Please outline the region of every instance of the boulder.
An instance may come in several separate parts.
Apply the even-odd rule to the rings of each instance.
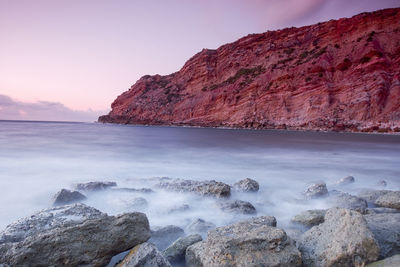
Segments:
[[[121,262],[116,267],[171,267],[170,263],[164,258],[161,252],[157,249],[155,245],[148,242],[146,242],[136,246],[132,249],[129,252]]]
[[[326,211],[327,210],[306,210],[294,216],[291,220],[294,223],[300,224],[305,226],[307,227],[311,227],[320,224],[324,222],[324,218]]]
[[[303,256],[303,264],[306,266],[363,266],[367,263],[375,261],[379,255],[379,248],[375,239],[372,233],[369,229],[365,220],[359,212],[347,209],[339,208],[330,208],[326,213],[323,223],[313,227],[302,235],[301,239],[298,244]]]
[[[400,209],[400,191],[391,191],[381,196],[376,199],[375,204],[380,207],[399,209]]]
[[[96,181],[98,182],[94,182],[80,183],[76,184],[75,187],[76,190],[87,191],[98,191],[107,189],[117,186],[116,182],[100,182]]]
[[[355,210],[359,212],[364,214],[366,211],[367,206],[368,208],[367,202],[365,199],[351,195],[347,193],[341,193],[331,197],[332,205],[330,206],[334,207],[345,208]]]
[[[287,237],[286,233],[281,229],[274,227],[268,225],[269,220],[255,220],[244,221],[231,225],[214,229],[209,231],[207,240],[193,244],[186,249],[186,263],[188,267],[197,266],[260,266],[301,266],[301,255],[291,239]]]
[[[177,226],[172,225],[168,225],[168,226],[163,227],[151,232],[151,237],[148,241],[152,243],[161,251],[165,249],[176,240],[181,237],[184,236],[184,230],[181,228]]]
[[[364,199],[369,203],[370,203],[374,204],[377,199],[381,196],[385,195],[387,193],[391,191],[387,190],[375,190],[365,189],[363,190],[357,194],[357,196]]]
[[[53,206],[57,206],[71,204],[82,201],[88,199],[84,195],[77,191],[72,191],[65,189],[63,189],[57,193],[53,198],[54,199]]]
[[[222,201],[217,203],[217,206],[223,211],[232,213],[251,214],[256,214],[256,210],[255,208],[250,202],[238,200],[225,200],[227,201]]]
[[[233,188],[238,191],[245,192],[255,192],[259,191],[259,186],[258,182],[252,179],[248,178],[241,180],[233,185]]]
[[[161,181],[157,186],[164,189],[172,191],[183,192],[191,192],[206,196],[223,197],[230,197],[230,186],[224,183],[215,181],[214,180],[208,181],[199,181],[179,179],[175,179],[173,180]]]
[[[171,263],[184,261],[185,257],[185,254],[186,250],[189,246],[201,241],[202,241],[202,237],[201,236],[197,234],[193,234],[188,236],[182,237],[177,240],[166,249],[164,250],[163,254],[166,259]]]
[[[186,228],[187,232],[192,233],[196,233],[203,234],[212,229],[216,228],[216,225],[210,222],[208,222],[200,218],[198,218],[190,223]]]
[[[366,265],[366,267],[399,267],[400,265],[400,254],[398,254],[391,257]]]
[[[347,185],[351,184],[355,182],[355,178],[352,176],[349,176],[342,178],[336,182],[338,183],[336,184],[343,186],[343,185]]]
[[[383,213],[379,214],[373,214],[363,215],[366,220],[369,228],[372,232],[374,236],[377,241],[380,248],[380,256],[383,258],[395,255],[400,253],[400,213]]]
[[[44,210],[27,218],[10,225],[0,234],[0,263],[7,264],[11,266],[26,266],[28,261],[30,266],[76,266],[80,265],[103,266],[107,264],[113,256],[146,241],[150,236],[149,225],[146,215],[142,213],[129,213],[116,216],[110,216],[83,204],[76,204]]]
[[[315,183],[317,184],[313,184],[307,188],[307,189],[304,193],[305,196],[312,199],[317,198],[324,197],[328,195],[328,190],[325,183]]]

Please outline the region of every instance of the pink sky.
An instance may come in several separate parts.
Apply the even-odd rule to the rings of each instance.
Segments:
[[[179,70],[187,59],[204,48],[216,48],[224,43],[231,42],[245,35],[291,26],[302,26],[341,17],[348,17],[364,11],[371,11],[383,8],[400,6],[400,0],[231,0],[170,0],[166,1],[142,0],[67,0],[63,1],[51,0],[0,0],[0,119],[31,119],[32,110],[44,103],[52,103],[66,109],[81,110],[99,110],[90,113],[93,118],[109,109],[111,102],[120,94],[131,86],[137,79],[146,74],[168,74]],[[35,115],[45,120],[51,118],[49,110]],[[23,110],[27,103],[31,106],[31,111]],[[74,121],[80,118],[78,113]]]

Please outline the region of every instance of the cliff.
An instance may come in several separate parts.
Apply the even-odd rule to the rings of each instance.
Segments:
[[[385,132],[400,131],[400,8],[360,14],[353,17],[330,21],[300,28],[290,28],[258,34],[251,34],[236,41],[222,46],[215,50],[204,49],[187,61],[180,71],[166,76],[155,75],[142,77],[127,91],[120,95],[112,104],[112,112],[99,118],[100,122],[132,124],[169,125],[182,125],[214,127],[264,128],[348,131],[376,131]]]

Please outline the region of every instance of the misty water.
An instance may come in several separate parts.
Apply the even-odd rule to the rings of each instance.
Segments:
[[[248,216],[222,212],[215,204],[215,199],[189,194],[166,192],[153,186],[158,180],[153,177],[167,177],[200,180],[216,180],[230,184],[247,177],[257,180],[260,184],[260,190],[257,194],[233,193],[231,198],[250,201],[257,208],[257,215],[274,215],[278,220],[278,226],[286,226],[292,216],[303,210],[330,206],[326,201],[303,201],[302,192],[314,181],[325,181],[329,189],[337,189],[336,180],[349,175],[355,176],[356,183],[339,190],[355,193],[363,188],[379,188],[376,183],[382,179],[387,181],[387,189],[400,190],[400,136],[361,134],[261,130],[246,130],[110,125],[91,123],[60,123],[0,121],[0,229],[18,219],[51,206],[53,195],[62,188],[71,189],[74,183],[93,181],[114,181],[122,188],[153,188],[156,193],[149,194],[128,192],[106,191],[89,194],[85,203],[111,215],[138,210],[147,214],[152,227],[173,224],[184,228],[193,219],[200,218],[220,226],[242,219]],[[148,206],[137,206],[134,199],[138,197],[143,197],[148,201]],[[169,212],[186,203],[190,208],[184,211]]]

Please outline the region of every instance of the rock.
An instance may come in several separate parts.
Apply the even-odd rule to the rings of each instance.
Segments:
[[[277,226],[277,222],[275,217],[273,216],[258,216],[260,217],[255,217],[242,221],[239,222],[239,223],[251,225],[265,225],[273,227],[275,227]]]
[[[367,208],[365,212],[367,214],[375,214],[379,213],[377,214],[384,213],[400,213],[400,210],[399,209],[385,208]]]
[[[77,190],[86,191],[96,191],[108,189],[112,187],[113,187],[117,186],[116,182],[89,182],[85,183],[79,183],[75,185],[75,189]]]
[[[255,214],[257,213],[255,208],[250,202],[238,200],[229,200],[225,201],[217,202],[217,206],[223,211],[232,213],[251,214]]]
[[[400,265],[400,254],[398,254],[391,257],[366,265],[366,267],[399,267]]]
[[[384,180],[379,180],[377,183],[378,186],[385,187],[387,186],[387,182]]]
[[[324,218],[326,211],[327,210],[307,210],[305,211],[300,213],[294,216],[291,220],[294,223],[300,224],[305,226],[310,227],[320,224],[324,222]]]
[[[167,225],[169,226],[163,227],[161,228],[151,232],[151,237],[148,241],[156,245],[157,249],[161,251],[165,250],[166,248],[176,240],[181,237],[184,236],[184,230],[181,228],[177,226],[171,225]]]
[[[258,182],[252,179],[248,178],[241,180],[233,185],[233,188],[238,191],[245,192],[256,192],[259,190],[259,186]]]
[[[349,176],[345,177],[341,179],[336,183],[339,185],[346,185],[351,184],[355,182],[355,178],[352,176]]]
[[[391,191],[393,192],[388,192],[388,193],[381,196],[376,199],[375,203],[377,206],[389,208],[400,209],[400,191]]]
[[[148,205],[148,203],[146,199],[141,197],[137,197],[137,198],[132,199],[131,204],[133,207],[138,208],[146,208]]]
[[[202,219],[198,218],[190,223],[186,228],[187,232],[192,233],[196,233],[203,234],[212,229],[216,228],[216,225],[210,222],[207,222]]]
[[[294,27],[257,34],[251,34],[216,49],[204,49],[189,59],[180,70],[168,75],[146,75],[141,78],[125,92],[119,95],[111,105],[112,109],[109,114],[99,117],[100,122],[110,123],[156,125],[189,125],[189,126],[312,130],[384,132],[398,131],[400,122],[397,118],[400,111],[398,79],[400,53],[398,51],[400,37],[397,32],[400,13],[398,8],[382,10],[299,28]],[[346,36],[338,37],[344,32]]]
[[[160,182],[158,186],[167,190],[181,192],[191,192],[206,196],[223,197],[230,197],[230,186],[226,184],[221,182],[217,182],[213,180],[209,181],[200,181],[202,182],[197,181],[180,179],[173,179],[175,180]]]
[[[334,207],[345,208],[355,210],[363,214],[366,212],[366,208],[368,207],[367,202],[366,200],[349,194],[347,193],[342,193],[332,197],[331,200],[333,205],[331,206]]]
[[[369,203],[373,203],[374,204],[377,199],[381,196],[385,195],[387,193],[391,191],[387,190],[373,190],[365,189],[358,193],[357,196],[364,199]]]
[[[301,255],[291,239],[287,237],[286,233],[281,229],[264,224],[262,221],[253,220],[249,223],[245,221],[231,225],[214,229],[209,231],[207,240],[196,243],[188,247],[186,251],[186,263],[188,267],[197,266],[288,266],[301,266]]]
[[[364,266],[364,264],[375,261],[379,255],[379,248],[374,238],[372,233],[368,228],[366,221],[360,213],[348,209],[336,208],[332,208],[326,211],[325,220],[323,223],[313,227],[304,233],[299,243],[299,248],[303,256],[303,264],[306,266]]]
[[[323,197],[328,195],[328,191],[325,183],[318,183],[311,185],[304,193],[304,195],[308,198],[316,198]]]
[[[166,249],[163,253],[164,257],[170,262],[172,263],[177,262],[184,261],[185,257],[185,254],[187,247],[196,243],[202,241],[202,237],[197,234],[193,234],[195,235],[191,235],[183,237],[182,237],[177,240]]]
[[[14,266],[26,266],[28,258],[30,266],[76,266],[80,265],[105,266],[113,256],[147,240],[150,236],[148,221],[144,213],[129,213],[116,216],[109,216],[83,204],[76,204],[44,210],[27,218],[10,225],[0,234],[0,262]]]
[[[132,249],[130,251],[124,258],[121,263],[117,264],[117,267],[171,267],[170,263],[164,258],[161,252],[157,249],[155,245],[148,242],[146,242],[136,246]]]
[[[186,211],[190,209],[190,206],[187,204],[182,204],[180,205],[176,205],[169,209],[167,213],[169,214],[173,213],[177,213]]]
[[[84,195],[77,191],[72,191],[65,189],[63,189],[60,191],[53,197],[54,199],[53,205],[55,206],[64,205],[70,204],[82,201],[86,199],[88,199]]]
[[[374,236],[377,241],[380,248],[380,256],[384,258],[395,255],[400,253],[400,213],[384,213],[380,214],[373,214],[363,215],[366,220],[369,228],[372,232]]]

